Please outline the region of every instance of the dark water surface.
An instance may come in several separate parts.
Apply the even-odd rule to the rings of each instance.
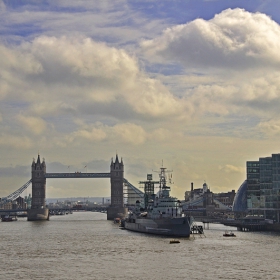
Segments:
[[[111,221],[106,221],[106,214],[90,212],[76,212],[72,215],[58,216],[53,216],[50,221],[40,222],[28,222],[23,218],[16,222],[5,223],[0,221],[0,279],[84,279],[223,279],[280,279],[280,235],[276,233],[236,232],[237,238],[227,238],[222,236],[225,229],[232,229],[221,225],[210,224],[210,230],[205,230],[206,239],[198,236],[188,239],[180,238],[180,244],[169,244],[170,238],[166,238],[121,230]]]

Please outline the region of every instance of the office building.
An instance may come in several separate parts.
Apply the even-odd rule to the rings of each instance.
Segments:
[[[238,212],[244,211],[248,214],[262,216],[267,219],[271,219],[277,222],[280,222],[280,154],[272,154],[272,157],[265,157],[261,158],[257,161],[247,161],[246,166],[247,179],[240,187],[236,195],[233,206],[233,211]],[[246,196],[246,202],[244,199]]]

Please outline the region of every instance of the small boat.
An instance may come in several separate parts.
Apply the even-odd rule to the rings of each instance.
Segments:
[[[17,218],[16,217],[12,217],[8,215],[4,215],[6,216],[2,216],[1,220],[3,221],[1,222],[8,222],[17,221]]]
[[[224,231],[226,232],[222,235],[225,237],[236,237],[236,235],[231,231],[232,232]]]
[[[174,240],[170,240],[170,244],[180,243],[180,241],[178,240],[172,239]]]

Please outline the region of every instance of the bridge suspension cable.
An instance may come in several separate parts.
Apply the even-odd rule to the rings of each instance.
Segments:
[[[133,205],[137,199],[143,200],[144,198],[144,193],[140,190],[132,185],[128,180],[124,178],[123,180],[124,184],[124,185],[127,189],[127,193],[125,194],[129,195],[127,197],[127,202],[129,205],[129,202],[133,202]],[[132,200],[134,201],[131,201]]]
[[[131,190],[140,197],[144,197],[144,193],[140,190],[131,184],[128,180],[124,178],[123,180],[125,185],[129,187],[130,191]]]
[[[6,197],[3,197],[1,201],[1,203],[3,202],[7,202],[12,201],[18,198],[24,190],[26,190],[29,185],[31,184],[32,180],[31,178],[30,180],[17,190],[11,194]]]

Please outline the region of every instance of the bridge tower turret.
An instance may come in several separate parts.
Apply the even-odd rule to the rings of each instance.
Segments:
[[[117,217],[121,218],[125,215],[127,214],[127,208],[124,207],[123,180],[124,182],[124,167],[123,160],[119,161],[118,155],[116,155],[115,163],[112,158],[110,167],[111,185],[111,205],[107,210],[107,220],[112,220]]]
[[[45,202],[46,196],[46,165],[44,159],[41,163],[40,155],[38,154],[37,162],[36,163],[34,158],[31,167],[32,189],[32,198],[31,209],[28,210],[28,221],[41,220],[47,220],[49,217],[48,208],[47,210]]]

